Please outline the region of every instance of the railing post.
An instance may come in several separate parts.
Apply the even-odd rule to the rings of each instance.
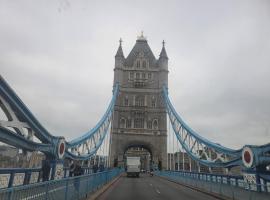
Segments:
[[[68,194],[69,180],[70,179],[66,179],[66,183],[65,194],[65,200],[67,200]]]
[[[252,198],[252,193],[251,190],[252,188],[249,183],[249,200],[253,199]],[[257,188],[257,185],[256,186]]]
[[[234,196],[234,191],[233,187],[235,186],[229,185],[231,186],[232,194],[232,199],[234,200],[235,199]]]
[[[106,183],[108,183],[108,171],[104,172],[106,173]]]
[[[45,199],[48,200],[48,190],[49,184],[50,183],[46,182],[46,191],[45,195],[46,193]]]
[[[11,190],[9,194],[8,195],[8,199],[10,200],[14,199],[11,197],[13,197],[13,193],[14,189],[12,187]]]
[[[210,176],[210,192],[212,192],[212,176]]]

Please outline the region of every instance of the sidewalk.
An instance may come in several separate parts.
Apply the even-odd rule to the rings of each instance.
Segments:
[[[86,198],[84,199],[86,200],[94,200],[96,199],[108,189],[121,178],[122,175],[123,177],[123,173],[121,174],[117,177],[113,179],[113,180],[108,183],[104,185],[93,193],[89,193],[88,195],[90,195]]]

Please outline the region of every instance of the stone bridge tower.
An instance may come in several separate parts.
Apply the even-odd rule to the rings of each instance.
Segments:
[[[115,57],[114,80],[114,84],[119,83],[120,89],[114,110],[111,138],[110,161],[111,166],[123,166],[124,162],[124,155],[128,148],[135,147],[141,147],[148,150],[151,155],[152,163],[156,166],[160,166],[164,169],[166,167],[167,153],[167,116],[162,97],[162,86],[164,85],[168,86],[168,59],[164,44],[158,59],[156,59],[149,46],[145,37],[142,35],[137,38],[136,43],[129,55],[125,58],[123,53],[121,41]]]

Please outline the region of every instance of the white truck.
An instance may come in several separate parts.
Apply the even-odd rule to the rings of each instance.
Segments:
[[[126,170],[127,176],[134,176],[139,177],[140,169],[141,166],[140,157],[126,157]]]

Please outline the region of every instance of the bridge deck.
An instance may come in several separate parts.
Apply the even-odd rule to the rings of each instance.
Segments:
[[[166,180],[158,177],[151,177],[147,174],[142,174],[140,178],[136,178],[123,176],[117,181],[106,191],[97,199],[102,200],[127,200],[125,199],[133,200],[144,199],[165,200],[163,199],[171,200],[175,199],[188,200],[192,199],[195,200],[216,200],[216,198],[208,195],[188,188],[172,182]]]

